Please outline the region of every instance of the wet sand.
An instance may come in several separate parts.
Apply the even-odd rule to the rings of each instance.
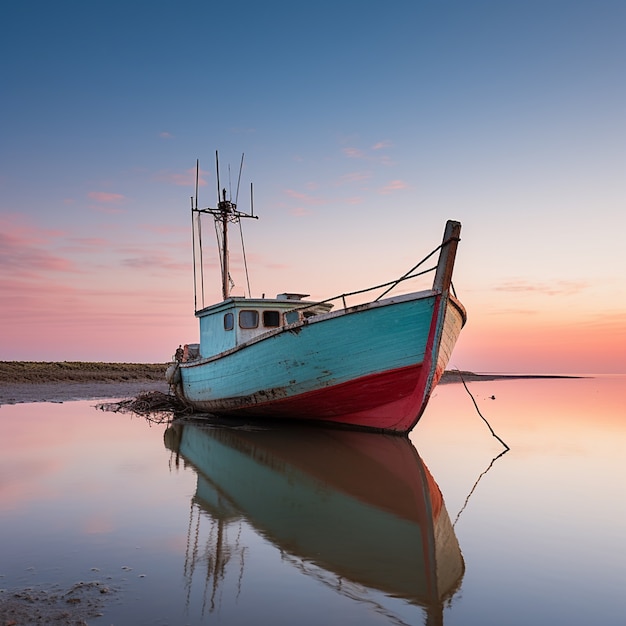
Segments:
[[[98,581],[78,582],[67,589],[53,584],[14,590],[0,589],[0,625],[5,626],[24,626],[34,624],[54,624],[58,626],[87,626],[88,620],[102,616],[106,603],[111,600],[116,591],[106,584]]]
[[[75,400],[87,400],[108,398],[121,399],[136,397],[141,392],[157,391],[168,392],[168,386],[165,380],[165,364],[108,363],[88,362],[46,362],[0,361],[0,404],[15,404],[29,402],[53,402],[57,403]]]
[[[117,399],[133,398],[143,392],[155,391],[168,392],[168,384],[163,380],[162,382],[152,381],[112,382],[55,382],[33,383],[0,383],[0,405],[7,404],[16,404],[30,402],[48,402],[59,403],[76,400]]]

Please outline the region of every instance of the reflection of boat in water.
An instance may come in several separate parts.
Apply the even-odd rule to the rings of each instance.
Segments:
[[[394,436],[356,431],[292,428],[253,430],[245,428],[210,426],[187,423],[173,425],[165,432],[166,445],[195,468],[199,479],[194,502],[218,521],[228,522],[242,516],[283,552],[302,561],[305,570],[309,564],[340,579],[424,607],[427,611],[428,623],[441,623],[444,603],[459,588],[464,570],[463,558],[439,489],[409,439]]]

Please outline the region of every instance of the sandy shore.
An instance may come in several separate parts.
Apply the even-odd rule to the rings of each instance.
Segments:
[[[51,402],[58,403],[77,400],[116,399],[134,398],[142,392],[158,390],[167,394],[169,385],[164,381],[100,382],[55,382],[33,383],[0,383],[0,405],[30,402]]]
[[[168,392],[168,386],[165,381],[166,364],[79,362],[50,362],[0,361],[0,404],[14,404],[28,402],[53,402],[57,403],[74,400],[117,399],[135,398],[141,392],[157,391]]]

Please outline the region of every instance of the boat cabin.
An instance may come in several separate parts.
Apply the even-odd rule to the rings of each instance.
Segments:
[[[207,358],[234,348],[258,336],[323,313],[330,311],[332,304],[303,300],[308,296],[304,294],[285,293],[279,295],[274,299],[254,299],[242,297],[231,297],[220,303],[207,307],[196,312],[200,327],[200,358]]]

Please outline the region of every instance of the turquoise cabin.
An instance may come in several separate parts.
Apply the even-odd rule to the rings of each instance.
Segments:
[[[307,294],[285,293],[277,295],[276,299],[231,297],[221,302],[197,311],[195,316],[199,318],[200,334],[199,357],[204,359],[212,357],[242,345],[256,338],[312,316],[330,311],[333,305],[328,303],[320,303],[303,300]]]

